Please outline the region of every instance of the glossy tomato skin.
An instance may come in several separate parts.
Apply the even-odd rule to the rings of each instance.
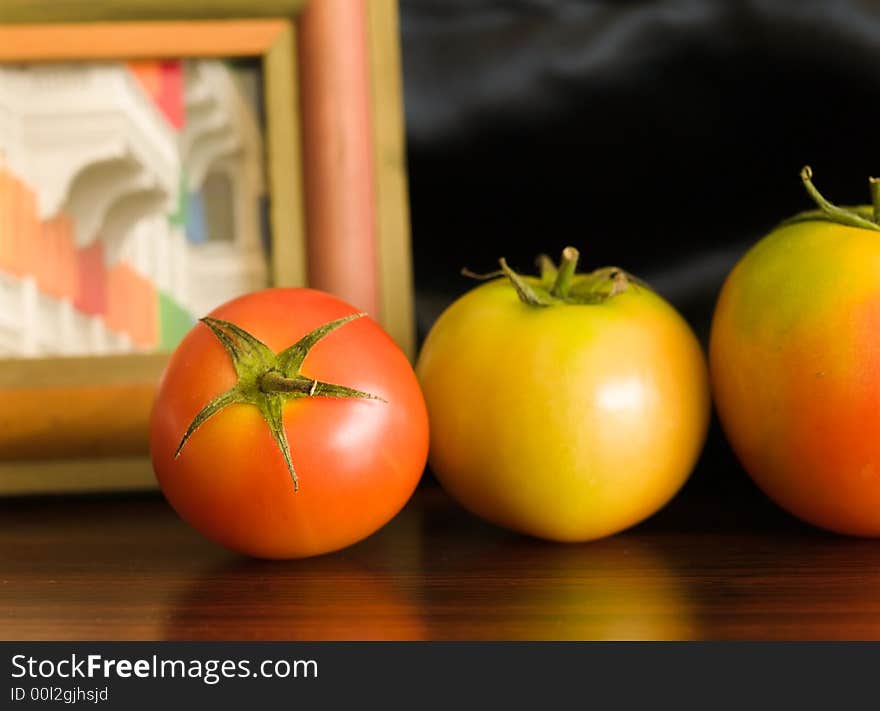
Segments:
[[[301,371],[309,377],[341,384],[379,396],[386,401],[313,397],[286,403],[283,420],[300,483],[296,492],[281,453],[259,411],[252,405],[234,404],[210,418],[193,434],[175,461],[173,454],[192,419],[209,400],[236,384],[236,376],[228,354],[206,326],[198,323],[175,350],[161,381],[151,418],[151,451],[154,468],[163,493],[180,516],[204,535],[233,550],[263,558],[295,558],[324,553],[350,545],[379,529],[403,507],[416,487],[426,462],[428,439],[427,413],[418,382],[403,352],[369,316],[349,322],[320,341],[307,356]],[[316,290],[279,288],[248,294],[219,307],[210,315],[239,325],[278,353],[318,326],[357,311],[339,299]]]
[[[600,304],[532,306],[522,303],[506,281],[498,280],[475,288],[449,307],[431,330],[416,365],[431,417],[430,466],[446,490],[470,511],[503,527],[555,541],[583,541],[609,535],[639,522],[662,507],[686,481],[704,442],[709,411],[708,381],[705,360],[695,336],[677,312],[648,288],[634,286]]]
[[[791,224],[777,229],[752,248],[735,267],[724,284],[715,311],[710,342],[710,360],[713,388],[719,417],[730,442],[745,469],[764,492],[785,509],[808,522],[841,533],[880,537],[880,284],[880,235],[873,231],[815,220]]]

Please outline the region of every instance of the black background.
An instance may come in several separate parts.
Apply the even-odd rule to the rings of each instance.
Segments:
[[[868,202],[867,176],[880,171],[876,152],[877,100],[880,96],[880,6],[867,2],[594,2],[563,0],[401,0],[410,183],[419,333],[422,338],[441,310],[473,284],[458,274],[462,266],[489,272],[502,254],[519,270],[529,270],[537,252],[556,254],[568,243],[580,248],[587,269],[614,263],[644,278],[679,308],[705,343],[714,301],[726,273],[747,248],[783,218],[811,206],[798,178],[802,164],[812,165],[817,186],[833,201],[846,204]],[[689,515],[745,517],[775,513],[745,478],[714,422],[704,457],[688,488],[689,498],[711,497],[711,509],[688,508]]]

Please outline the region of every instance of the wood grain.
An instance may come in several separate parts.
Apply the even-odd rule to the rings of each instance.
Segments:
[[[0,637],[7,639],[677,639],[880,639],[880,546],[875,542],[828,535],[800,525],[772,508],[766,515],[742,514],[709,515],[698,500],[688,501],[685,513],[675,506],[634,530],[590,545],[554,545],[510,534],[476,520],[457,507],[434,485],[424,486],[403,513],[379,533],[346,551],[310,560],[273,562],[244,559],[219,549],[182,524],[159,497],[19,500],[0,503]]]

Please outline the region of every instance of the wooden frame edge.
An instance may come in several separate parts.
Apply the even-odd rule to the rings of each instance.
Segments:
[[[285,26],[262,57],[263,74],[265,83],[266,131],[266,148],[270,203],[272,283],[276,286],[303,286],[308,284],[304,185],[301,140],[299,85],[295,24],[288,20]]]
[[[4,0],[0,6],[0,24],[100,22],[104,21],[201,20],[243,17],[295,18],[308,0],[261,0],[257,3],[247,0],[152,0]]]
[[[137,456],[100,459],[65,459],[61,460],[0,462],[0,496],[26,496],[50,494],[129,492],[155,491],[158,487],[149,457]]]
[[[380,310],[384,326],[412,361],[416,354],[416,334],[413,272],[406,159],[401,50],[399,38],[398,0],[368,0],[368,33],[373,124],[377,235],[376,243],[378,266]],[[409,298],[401,298],[400,294],[408,294]]]
[[[284,19],[189,20],[131,22],[62,23],[56,24],[0,25],[0,62],[36,62],[155,59],[174,58],[182,56],[205,57],[235,57],[263,55],[290,22]]]

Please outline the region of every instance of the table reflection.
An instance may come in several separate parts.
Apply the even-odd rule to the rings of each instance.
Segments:
[[[406,580],[387,572],[369,570],[361,560],[337,554],[304,561],[283,562],[236,559],[197,578],[171,604],[163,637],[168,639],[321,640],[418,640],[426,638],[426,630]]]
[[[236,556],[208,542],[184,525],[160,499],[25,500],[0,502],[0,639],[430,639],[560,640],[589,639],[880,639],[880,542],[834,536],[793,522],[780,514],[744,521],[735,517],[685,517],[674,511],[618,536],[588,544],[553,544],[519,536],[482,522],[457,507],[437,488],[422,489],[401,515],[367,541],[335,554],[298,561],[257,561]]]
[[[447,527],[444,550],[434,546],[439,534],[426,534],[424,544],[434,549],[434,559],[426,549],[423,559],[430,560],[426,573],[430,579],[446,583],[425,586],[423,603],[430,612],[432,637],[453,637],[467,639],[576,640],[687,639],[699,636],[694,600],[686,580],[660,545],[627,534],[587,544],[555,544],[506,533],[472,521],[457,527],[458,533]]]

